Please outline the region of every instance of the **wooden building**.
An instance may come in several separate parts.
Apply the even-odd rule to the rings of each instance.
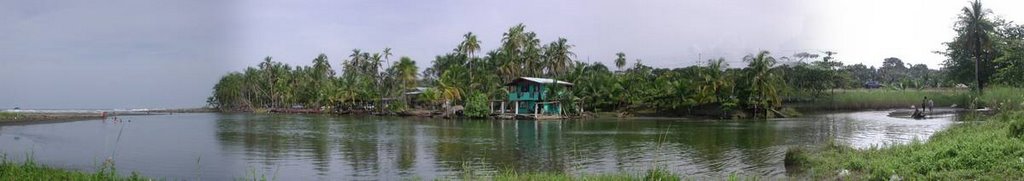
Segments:
[[[563,115],[562,103],[555,98],[560,94],[565,94],[566,88],[570,88],[574,85],[568,82],[545,78],[525,77],[520,77],[505,84],[509,90],[505,100],[491,101],[491,112],[501,118],[512,119],[560,119]]]

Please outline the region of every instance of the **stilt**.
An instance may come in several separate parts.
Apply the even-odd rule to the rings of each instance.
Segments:
[[[500,113],[503,114],[505,113],[506,109],[506,102],[504,101],[502,101],[500,107]]]
[[[514,112],[517,116],[519,113],[519,109],[520,101],[515,101],[514,110],[515,108]]]

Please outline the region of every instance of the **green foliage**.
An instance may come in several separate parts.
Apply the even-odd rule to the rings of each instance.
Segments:
[[[477,93],[467,98],[464,113],[465,116],[473,118],[483,118],[489,115],[489,101],[487,95],[481,93]]]
[[[976,97],[979,104],[978,107],[986,107],[1004,111],[1007,110],[1020,110],[1024,109],[1024,94],[1021,93],[1024,92],[1024,89],[1020,88],[1006,87],[992,87],[980,96],[972,95],[972,97]]]
[[[770,110],[781,106],[781,97],[779,96],[781,81],[775,70],[771,69],[776,62],[774,58],[769,56],[770,52],[762,51],[756,55],[749,55],[743,60],[749,62],[748,67],[744,69],[745,73],[744,78],[745,89],[741,92],[740,97],[745,100],[744,104],[755,113],[758,117],[767,117]]]
[[[808,169],[807,173],[818,179],[832,178],[841,170],[849,170],[855,178],[877,180],[885,180],[894,175],[910,180],[1018,180],[1024,178],[1024,144],[1021,140],[1006,133],[1015,131],[1012,125],[1018,124],[1019,120],[1024,120],[1024,113],[1015,111],[1002,113],[983,122],[972,122],[959,124],[935,134],[928,142],[915,142],[899,145],[891,145],[885,148],[871,148],[863,150],[857,150],[843,146],[828,146],[816,152],[792,153],[791,160],[807,160],[802,166]]]
[[[12,112],[0,112],[0,121],[7,120],[17,120],[23,117],[20,113]]]
[[[379,100],[407,98],[402,92],[418,86],[430,87],[431,91],[418,97],[432,105],[466,105],[469,97],[479,93],[491,98],[507,96],[508,91],[504,83],[522,76],[553,78],[576,84],[555,98],[568,110],[575,111],[577,106],[586,111],[652,112],[674,115],[703,115],[725,117],[736,111],[755,112],[757,117],[769,117],[769,112],[780,109],[783,103],[807,103],[819,105],[823,102],[849,105],[840,107],[874,108],[911,105],[926,94],[882,92],[880,96],[831,90],[858,88],[868,81],[878,80],[893,90],[938,87],[946,81],[938,76],[939,72],[921,64],[909,66],[896,57],[885,59],[880,69],[859,64],[845,66],[836,59],[837,52],[825,51],[822,55],[803,52],[779,59],[797,62],[779,62],[766,51],[744,57],[746,67],[730,68],[725,59],[712,59],[701,65],[673,69],[649,67],[639,60],[628,66],[625,52],[617,52],[613,61],[617,72],[598,62],[590,63],[578,62],[568,39],[559,38],[549,43],[541,43],[536,33],[527,30],[525,25],[519,24],[511,27],[503,34],[498,48],[481,54],[479,39],[471,32],[462,36],[463,40],[450,52],[436,56],[420,75],[415,62],[407,57],[389,64],[390,48],[376,54],[356,49],[340,65],[340,75],[336,75],[326,56],[321,54],[312,61],[312,66],[290,66],[267,58],[257,66],[230,73],[221,78],[207,102],[212,106],[225,110],[250,111],[299,106],[335,110],[362,108]],[[996,80],[1011,86],[1023,74],[1014,70],[1024,67],[1019,52],[1020,37],[1024,37],[1024,28],[996,20],[996,49],[1009,51],[995,52],[1001,68]],[[962,43],[949,43],[950,47],[946,53],[953,61],[968,57]],[[936,96],[942,103],[947,98]],[[947,66],[961,65],[947,62]],[[393,110],[404,107],[397,104]]]

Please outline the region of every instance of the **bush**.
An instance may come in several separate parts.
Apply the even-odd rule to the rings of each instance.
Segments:
[[[465,116],[473,118],[482,118],[487,117],[489,113],[488,100],[486,95],[481,93],[477,93],[470,96],[466,99],[466,104],[464,112]]]
[[[1024,120],[1020,117],[1018,117],[1014,119],[1010,119],[1009,132],[1009,136],[1013,138],[1020,138],[1024,137]]]

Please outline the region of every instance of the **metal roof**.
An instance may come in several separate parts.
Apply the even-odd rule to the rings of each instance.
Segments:
[[[552,79],[545,78],[527,77],[520,77],[518,78],[513,80],[509,83],[505,85],[510,85],[519,81],[527,81],[536,83],[541,84],[550,84],[554,83],[559,84],[571,86],[575,85],[573,84],[568,82]]]

